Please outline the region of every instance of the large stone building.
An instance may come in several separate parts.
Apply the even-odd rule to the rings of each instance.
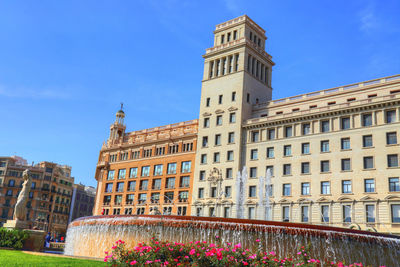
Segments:
[[[27,217],[30,227],[40,229],[51,232],[53,236],[65,235],[68,223],[68,219],[71,202],[72,190],[72,186],[74,179],[71,175],[71,167],[50,162],[41,162],[35,165],[28,165],[25,159],[15,157],[0,157],[0,215],[1,213],[0,223],[2,224],[8,219],[12,219],[15,206],[20,189],[21,190],[23,181],[22,174],[25,169],[29,169],[31,173],[32,183],[29,199],[27,203]]]
[[[197,132],[198,121],[194,120],[148,129],[126,133],[124,122],[125,113],[121,110],[117,112],[115,122],[111,125],[109,138],[102,148],[100,153],[95,176],[98,182],[94,214],[167,214],[189,215],[191,211],[191,191],[193,180]]]
[[[271,82],[273,62],[270,55],[265,50],[266,32],[247,16],[242,16],[216,26],[214,33],[214,46],[207,49],[204,57],[204,73],[202,83],[199,120],[193,122],[190,139],[194,144],[195,153],[190,154],[193,160],[189,192],[190,214],[200,216],[239,217],[238,210],[236,180],[238,174],[245,166],[249,175],[244,189],[244,217],[248,218],[321,224],[376,230],[386,232],[400,233],[399,137],[400,113],[400,75],[392,76],[276,100],[272,100],[272,89]],[[99,181],[97,201],[97,213],[114,204],[110,201],[114,192],[106,198],[107,169],[111,176],[109,183],[119,169],[127,169],[126,162],[143,161],[147,144],[153,156],[156,151],[159,134],[158,128],[125,134],[125,126],[112,125],[110,138],[101,150],[96,177]],[[265,200],[260,198],[260,177],[265,175],[268,167],[272,174],[271,183],[267,185],[270,196],[268,209],[264,212]],[[137,160],[132,151],[140,149]],[[116,183],[108,187],[119,188]]]

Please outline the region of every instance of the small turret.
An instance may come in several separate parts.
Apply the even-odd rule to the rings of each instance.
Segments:
[[[121,103],[121,109],[116,113],[116,117],[115,121],[110,127],[110,135],[109,140],[118,140],[123,137],[124,137],[126,127],[124,123],[125,114],[123,110],[123,103]]]

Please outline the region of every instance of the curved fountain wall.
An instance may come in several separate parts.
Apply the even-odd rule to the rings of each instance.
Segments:
[[[280,256],[293,255],[300,246],[310,244],[312,255],[319,259],[350,262],[361,262],[374,266],[384,265],[389,266],[398,266],[400,259],[400,237],[391,235],[342,228],[314,225],[268,221],[206,217],[149,215],[112,215],[108,216],[96,216],[80,218],[74,221],[69,225],[66,239],[65,254],[77,256],[104,257],[104,251],[109,251],[114,242],[120,239],[125,241],[130,248],[140,242],[148,241],[152,236],[156,236],[161,240],[180,242],[196,241],[197,240],[218,243],[222,242],[241,243],[246,247],[255,247],[255,239],[260,239],[262,248],[267,251],[274,251]]]

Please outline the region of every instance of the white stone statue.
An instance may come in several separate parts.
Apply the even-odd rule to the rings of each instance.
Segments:
[[[20,193],[19,194],[16,205],[15,206],[13,219],[17,221],[26,221],[26,204],[28,200],[31,187],[32,181],[30,177],[30,172],[27,168],[23,173],[23,180],[24,178],[23,186]]]

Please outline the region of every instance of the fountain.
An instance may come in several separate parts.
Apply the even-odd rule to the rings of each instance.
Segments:
[[[301,245],[310,245],[311,254],[318,259],[351,262],[360,262],[374,266],[384,265],[389,266],[397,266],[400,258],[400,237],[392,235],[342,228],[317,225],[256,220],[208,217],[148,215],[109,215],[107,216],[96,216],[80,218],[72,222],[69,226],[66,239],[65,254],[77,256],[104,257],[104,251],[109,251],[114,242],[120,239],[125,241],[128,247],[132,247],[139,242],[149,241],[151,237],[155,236],[162,240],[181,242],[186,242],[198,240],[219,243],[229,242],[236,243],[242,243],[243,247],[256,248],[254,240],[260,239],[262,247],[265,251],[274,251],[280,256],[293,255]]]
[[[244,218],[244,205],[246,193],[245,195],[245,189],[247,181],[247,170],[245,166],[244,165],[242,172],[243,173],[238,172],[236,182],[237,202],[236,200],[237,218]]]

